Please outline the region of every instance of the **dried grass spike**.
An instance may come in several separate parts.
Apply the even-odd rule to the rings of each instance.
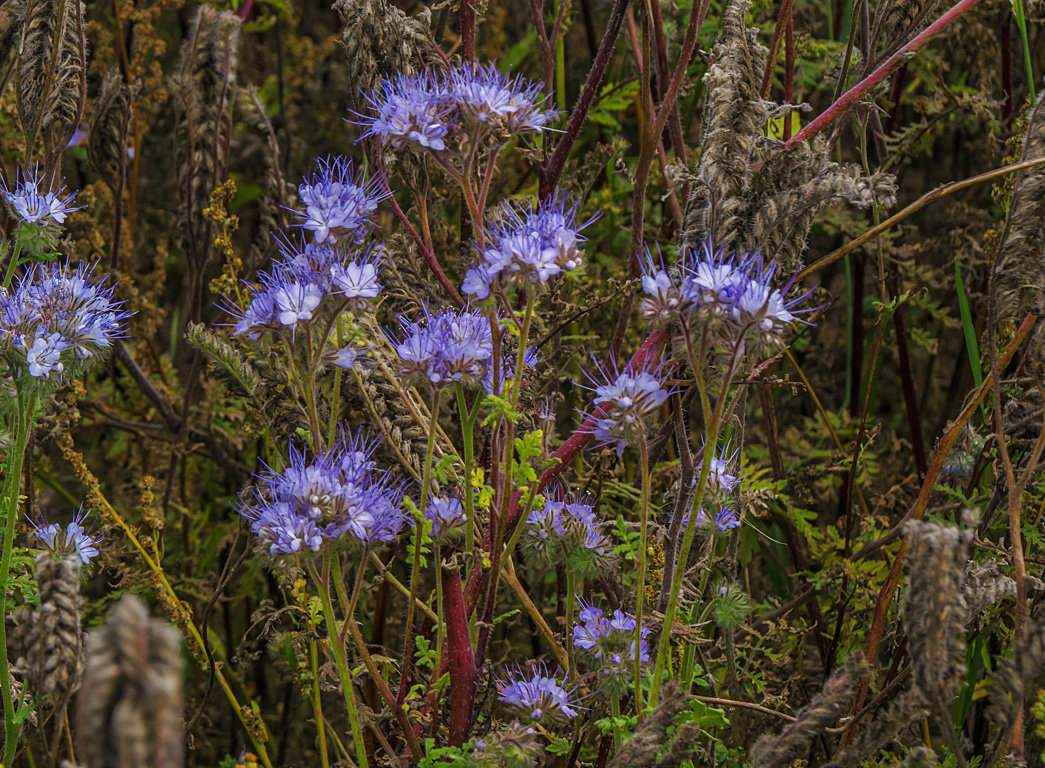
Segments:
[[[106,625],[91,633],[88,643],[87,670],[84,683],[92,695],[80,697],[77,718],[80,757],[91,768],[122,768],[147,764],[151,768],[180,768],[183,757],[180,636],[172,626],[150,619],[143,603],[132,595],[127,595],[115,606]]]
[[[23,33],[20,48],[17,71],[19,117],[26,134],[35,134],[44,128],[54,128],[59,135],[74,128],[82,111],[86,87],[86,40],[84,30],[85,5],[79,0],[27,0],[24,13]]]

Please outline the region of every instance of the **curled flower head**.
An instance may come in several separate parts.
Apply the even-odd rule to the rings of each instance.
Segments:
[[[97,359],[117,339],[123,337],[125,321],[131,314],[121,309],[122,302],[114,298],[114,288],[93,277],[91,267],[82,263],[74,270],[66,263],[34,263],[19,279],[11,292],[0,292],[0,354],[8,353],[32,377],[41,379],[58,378],[70,363]]]
[[[56,523],[49,523],[42,517],[35,521],[29,520],[34,536],[51,552],[61,557],[75,554],[85,565],[101,552],[102,535],[93,531],[93,529],[84,525],[88,513],[82,505],[72,520],[64,529]]]
[[[666,401],[671,392],[662,385],[660,368],[647,363],[636,369],[627,369],[622,372],[609,371],[598,365],[598,374],[591,377],[595,396],[594,403],[596,407],[594,423],[591,429],[600,444],[615,444],[618,455],[622,454],[625,447],[644,434],[647,427],[647,418]]]
[[[526,131],[541,132],[559,113],[544,108],[540,84],[501,73],[493,63],[486,66],[463,65],[451,71],[448,76],[448,90],[457,107],[465,131],[475,140],[487,131],[513,136]]]
[[[560,683],[555,675],[551,674],[543,663],[535,663],[525,670],[522,666],[506,669],[504,678],[495,678],[499,693],[498,699],[506,704],[515,715],[536,722],[553,722],[567,720],[577,716],[580,709],[576,689],[570,690]]]
[[[25,224],[53,225],[58,226],[64,223],[68,214],[82,207],[72,205],[76,193],[64,194],[60,182],[54,177],[47,181],[45,189],[41,189],[43,182],[37,168],[30,170],[22,169],[19,174],[20,180],[12,189],[5,185],[0,185],[0,191],[12,215]]]
[[[432,151],[441,152],[448,150],[444,139],[457,128],[458,120],[457,107],[444,80],[429,73],[403,74],[382,82],[378,94],[366,94],[374,115],[359,115],[359,122],[364,128],[363,137],[375,136],[397,148],[414,143]]]
[[[343,157],[319,159],[316,171],[299,186],[299,194],[306,211],[296,213],[301,220],[300,227],[311,232],[316,243],[336,244],[339,235],[343,237],[350,243],[357,244],[363,242],[373,223],[373,214],[381,200],[387,197],[387,193],[381,191],[377,180],[365,181],[362,173],[354,174],[351,161]]]
[[[418,375],[438,387],[454,382],[471,382],[480,380],[487,374],[487,365],[493,354],[492,335],[488,318],[477,310],[442,310],[433,314],[426,307],[419,321],[400,318],[401,332],[394,345],[400,358],[403,375]]]
[[[506,204],[502,212],[501,222],[489,228],[486,245],[479,248],[480,262],[467,272],[462,288],[463,292],[479,299],[487,298],[495,281],[514,286],[540,286],[556,275],[577,269],[583,261],[580,245],[585,241],[579,232],[591,222],[577,223],[577,204],[568,206],[560,196],[542,204]]]
[[[358,435],[342,435],[341,439],[323,453],[312,456],[290,445],[288,462],[283,470],[260,476],[251,498],[244,502],[238,511],[250,521],[252,530],[273,555],[291,555],[305,550],[318,551],[324,544],[352,540],[364,545],[378,541],[392,541],[405,523],[406,517],[401,508],[403,489],[386,471],[377,470],[371,457],[377,444]]]

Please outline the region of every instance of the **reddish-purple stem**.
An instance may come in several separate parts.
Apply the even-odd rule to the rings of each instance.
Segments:
[[[775,27],[760,89],[760,96],[764,99],[768,96],[775,71],[781,43],[786,28],[791,19],[793,0],[783,0]]]
[[[961,0],[961,1],[890,57],[872,73],[844,94],[824,112],[806,126],[787,142],[785,146],[789,148],[803,141],[808,141],[827,126],[846,115],[865,98],[867,94],[912,57],[921,48],[979,2],[981,0]]]
[[[473,0],[461,0],[460,13],[459,17],[463,58],[468,62],[475,62],[475,13]]]
[[[444,604],[444,617],[447,626],[446,663],[451,679],[450,692],[449,745],[462,746],[467,738],[472,719],[472,712],[475,690],[475,668],[469,634],[469,629],[460,574],[456,568],[442,570]]]
[[[563,136],[555,151],[544,166],[540,170],[539,196],[541,200],[549,200],[554,193],[567,158],[576,140],[602,82],[605,71],[619,35],[629,0],[615,0],[613,10],[597,54],[589,72],[577,103],[571,115]]]

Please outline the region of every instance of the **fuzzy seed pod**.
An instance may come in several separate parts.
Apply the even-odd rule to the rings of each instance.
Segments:
[[[80,627],[79,613],[81,602],[79,593],[80,559],[74,556],[58,559],[46,552],[37,558],[35,576],[39,591],[39,607],[33,611],[20,611],[15,618],[17,655],[14,665],[24,672],[26,686],[31,695],[46,698],[55,709],[60,708],[79,687],[83,672],[83,637]]]
[[[386,0],[336,0],[333,5],[343,22],[342,39],[348,71],[348,81],[358,90],[370,92],[384,79],[400,73],[411,73],[421,61],[428,66],[439,66],[439,61],[428,31],[427,17],[423,20],[411,18]]]
[[[86,41],[84,31],[85,5],[79,0],[26,0],[17,74],[19,119],[26,134],[34,134],[40,130],[51,128],[60,136],[71,132],[79,122],[86,93]]]
[[[676,733],[669,753],[662,761],[657,758],[669,738],[668,732],[675,724],[676,716],[687,708],[691,697],[677,689],[677,684],[671,681],[662,689],[660,702],[655,710],[609,763],[609,768],[657,768],[680,764],[666,759],[676,753],[690,757],[695,750],[701,730],[694,726],[684,726]]]
[[[779,734],[762,736],[756,743],[750,755],[752,765],[756,768],[781,768],[806,751],[811,741],[839,718],[849,707],[856,683],[866,671],[867,665],[863,655],[856,653],[847,658],[845,665],[835,670],[822,689],[796,716],[796,720],[785,727]]]
[[[1042,200],[1045,195],[1045,165],[1038,165],[1021,172],[1012,194],[1003,238],[995,260],[990,291],[992,322],[997,323],[1017,317],[1023,313],[1045,284],[1045,207]],[[1045,94],[1040,96],[1030,118],[1020,162],[1045,157]]]
[[[101,177],[114,193],[122,187],[127,162],[128,130],[132,114],[133,94],[117,71],[110,71],[106,75],[89,124],[87,143],[87,156]]]
[[[181,768],[184,745],[182,716],[180,635],[174,628],[162,622],[150,619],[143,603],[132,595],[125,595],[114,608],[107,623],[90,634],[87,646],[87,669],[84,682],[85,695],[79,696],[77,716],[78,754],[89,768],[130,768],[135,765],[156,768]]]

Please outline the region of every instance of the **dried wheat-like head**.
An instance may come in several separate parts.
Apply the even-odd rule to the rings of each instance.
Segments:
[[[867,670],[866,661],[862,655],[857,653],[848,658],[845,665],[837,669],[825,683],[822,689],[808,704],[796,714],[796,719],[777,734],[761,736],[750,753],[751,764],[757,768],[782,768],[807,750],[810,742],[848,710],[857,682]]]
[[[107,623],[90,634],[87,646],[86,672],[77,712],[78,756],[91,768],[128,768],[133,765],[153,768],[181,768],[184,745],[182,711],[180,636],[172,626],[150,619],[145,605],[133,595],[125,595],[114,608]]]
[[[1026,312],[1034,302],[1040,305],[1040,294],[1045,282],[1045,207],[1042,202],[1045,191],[1045,165],[1038,165],[1021,172],[1011,197],[1004,233],[995,261],[991,279],[990,299],[993,324],[1010,320]],[[1041,95],[1028,121],[1028,127],[1020,162],[1045,157],[1045,95]]]
[[[16,628],[11,649],[15,667],[22,671],[27,692],[36,697],[45,698],[52,709],[60,709],[80,686],[83,670],[83,642],[79,613],[82,600],[79,593],[80,560],[76,556],[59,559],[48,553],[39,556],[36,563],[35,577],[40,591],[37,609],[19,611],[13,621]]]
[[[45,129],[53,129],[56,136],[61,137],[75,129],[82,111],[86,92],[86,40],[84,32],[85,5],[79,0],[26,0],[23,12],[22,34],[17,63],[17,79],[19,116],[24,132],[31,135]]]
[[[438,66],[440,62],[429,34],[427,20],[413,19],[386,0],[336,0],[333,5],[343,22],[342,39],[348,71],[348,81],[356,89],[369,93],[385,78],[392,77],[401,72],[410,73],[420,64],[427,66]]]
[[[969,610],[961,589],[973,532],[928,521],[911,521],[906,528],[910,543],[907,596],[903,610],[903,619],[909,645],[913,677],[912,687],[928,702],[945,703],[947,712],[964,680],[965,668],[965,636]]]
[[[766,259],[782,263],[781,275],[793,272],[800,264],[815,214],[834,201],[845,200],[860,208],[895,204],[895,180],[890,174],[876,173],[867,177],[857,165],[843,166],[830,160],[827,142],[815,141],[786,148],[782,142],[763,137],[763,128],[772,117],[789,114],[796,107],[765,102],[758,96],[758,84],[766,64],[767,50],[758,42],[756,30],[745,27],[750,0],[732,0],[725,11],[721,35],[712,52],[713,62],[703,80],[708,91],[701,158],[694,178],[680,240],[682,245],[693,245],[711,235],[716,243],[734,251],[760,250]]]
[[[132,114],[133,90],[125,82],[118,71],[112,70],[106,74],[99,97],[95,103],[88,128],[87,151],[88,158],[106,184],[115,192],[122,187],[127,156],[128,130]]]

